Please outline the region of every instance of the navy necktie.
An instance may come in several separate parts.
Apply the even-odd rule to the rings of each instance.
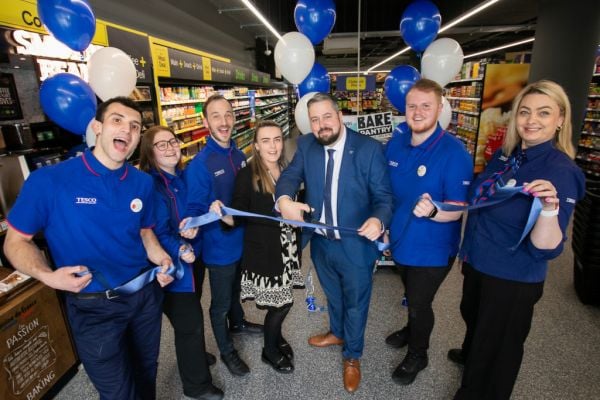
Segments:
[[[331,199],[334,164],[333,153],[336,151],[333,149],[327,149],[328,157],[326,169],[326,175],[324,193],[324,201],[325,223],[328,225],[333,225],[332,203]],[[326,229],[326,235],[328,239],[335,239],[335,234],[333,230]]]

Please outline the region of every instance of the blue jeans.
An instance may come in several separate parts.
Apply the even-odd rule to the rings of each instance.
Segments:
[[[229,324],[234,325],[241,324],[244,314],[240,302],[240,283],[241,277],[239,267],[239,262],[228,265],[205,265],[209,272],[209,280],[211,291],[211,302],[209,310],[213,332],[220,352],[223,355],[229,354],[234,350],[233,343],[229,330]]]

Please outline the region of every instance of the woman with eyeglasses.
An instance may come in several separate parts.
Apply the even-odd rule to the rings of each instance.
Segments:
[[[155,181],[157,224],[154,230],[161,244],[174,260],[180,259],[185,269],[184,277],[165,287],[163,310],[169,319],[174,329],[177,361],[184,394],[195,399],[221,399],[224,393],[213,385],[209,365],[215,362],[214,356],[206,353],[205,346],[203,313],[200,302],[204,270],[202,266],[193,264],[195,260],[194,248],[200,249],[199,239],[196,239],[197,228],[179,231],[186,221],[180,217],[185,214],[187,190],[181,167],[181,157],[180,142],[172,130],[163,126],[156,126],[147,130],[142,137],[140,148],[140,169],[152,175]]]
[[[282,324],[293,303],[292,288],[304,286],[300,270],[298,242],[295,228],[286,224],[259,218],[234,218],[225,215],[221,220],[229,225],[245,223],[245,234],[241,265],[242,269],[241,296],[242,300],[254,300],[258,309],[267,309],[264,322],[264,346],[261,359],[279,373],[291,373],[294,369],[292,348],[282,335]],[[236,177],[235,187],[231,207],[243,211],[273,216],[275,185],[285,165],[283,137],[281,128],[276,122],[265,120],[257,123],[252,148],[252,158],[247,167],[241,169]],[[210,210],[222,216],[222,201],[217,200],[210,206]]]

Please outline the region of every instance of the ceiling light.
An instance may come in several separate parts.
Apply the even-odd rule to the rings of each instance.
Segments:
[[[269,22],[252,3],[248,0],[241,0],[244,5],[251,11],[252,11],[259,20],[281,41],[282,37],[277,31]]]
[[[441,28],[438,32],[438,34],[443,32],[460,23],[474,15],[477,14],[487,8],[501,0],[490,0],[485,2],[468,12],[457,18]]]
[[[489,53],[496,52],[496,51],[512,47],[531,42],[532,42],[536,39],[533,37],[527,39],[497,47],[479,52],[471,54],[464,56],[464,59],[470,58]]]
[[[438,32],[438,34],[443,32],[452,27],[479,13],[485,9],[496,3],[501,0],[488,0],[471,10],[450,22],[442,27]],[[370,71],[384,64],[398,56],[410,50],[410,47],[406,47],[399,52],[389,57],[377,64],[369,68],[367,71]]]

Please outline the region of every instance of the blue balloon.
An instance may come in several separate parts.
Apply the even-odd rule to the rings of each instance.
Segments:
[[[392,138],[398,135],[410,133],[410,128],[406,122],[404,121],[397,125],[393,132],[392,133]]]
[[[298,31],[307,36],[313,45],[320,43],[331,31],[335,23],[336,17],[336,8],[333,0],[298,0],[294,12],[294,19]]]
[[[406,95],[415,82],[420,79],[420,74],[414,67],[406,65],[395,67],[390,73],[389,73],[384,82],[384,88],[386,96],[396,109],[402,113],[405,113],[405,109],[406,105],[405,100]]]
[[[318,63],[314,63],[313,67],[309,74],[298,86],[300,98],[306,94],[312,92],[319,92],[328,93],[330,89],[330,77],[325,67]]]
[[[63,128],[71,132],[78,134],[85,135],[87,126],[91,119],[95,116],[97,104],[95,94],[88,84],[78,77],[72,74],[66,73],[60,73],[44,80],[40,88],[40,99],[42,108],[49,118]]]
[[[408,6],[402,15],[400,23],[400,30],[402,37],[406,44],[416,51],[423,52],[427,47],[436,37],[441,25],[441,16],[438,9],[435,4],[428,0],[417,0]]]
[[[91,42],[95,32],[96,26],[96,21],[91,7],[86,0],[38,0],[37,7],[39,17],[50,33],[58,40],[73,50],[78,51],[82,51],[86,49]]]

